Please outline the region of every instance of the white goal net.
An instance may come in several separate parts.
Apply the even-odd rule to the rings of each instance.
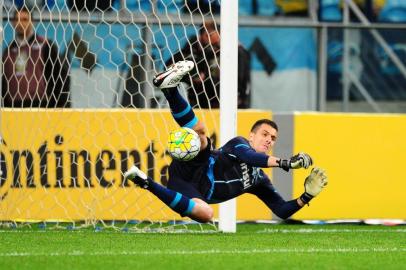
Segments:
[[[2,84],[0,161],[1,165],[0,188],[0,224],[17,224],[29,222],[52,222],[74,225],[111,226],[116,228],[153,229],[172,228],[179,223],[188,224],[189,219],[183,219],[148,192],[124,181],[122,173],[135,163],[155,180],[165,185],[170,158],[165,152],[167,136],[176,127],[163,96],[151,83],[153,75],[178,59],[185,58],[195,61],[198,71],[182,84],[183,93],[197,110],[198,117],[206,122],[209,133],[218,147],[219,121],[219,50],[217,5],[205,10],[199,7],[186,6],[183,1],[93,1],[113,3],[109,5],[92,5],[92,1],[34,1],[4,1],[2,16]],[[208,229],[216,230],[213,224]]]

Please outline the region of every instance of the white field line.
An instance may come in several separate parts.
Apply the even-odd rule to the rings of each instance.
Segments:
[[[406,233],[406,229],[306,229],[266,229],[255,232],[261,234],[266,233],[303,233]],[[89,231],[79,229],[69,230],[26,230],[24,231],[16,229],[17,230],[0,230],[0,233],[12,233],[29,234],[46,233],[44,234],[53,233],[59,233],[63,232],[76,233],[89,233]],[[205,232],[181,231],[156,232],[142,231],[128,231],[124,232],[120,231],[111,231],[102,229],[101,232],[106,233],[115,233],[113,234],[122,233],[144,234],[147,233],[164,234],[183,233],[190,234],[213,233],[221,233],[216,231]]]
[[[161,250],[139,251],[99,251],[92,252],[84,251],[62,252],[51,252],[47,253],[41,252],[12,252],[0,253],[0,257],[51,257],[74,256],[135,256],[139,255],[144,256],[153,255],[206,255],[229,254],[261,254],[284,253],[369,253],[406,252],[406,248],[320,248],[298,249],[276,248],[270,249],[261,249],[239,250],[220,250],[216,249],[204,250],[169,250],[165,251]]]
[[[263,230],[257,231],[257,233],[309,233],[376,233],[374,232],[383,233],[406,233],[406,229],[265,229]]]

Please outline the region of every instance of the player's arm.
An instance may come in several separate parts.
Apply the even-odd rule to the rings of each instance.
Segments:
[[[251,190],[250,193],[257,196],[272,212],[282,219],[286,219],[299,210],[303,205],[299,205],[298,200],[285,201],[281,196],[269,182],[256,186],[255,189]]]
[[[307,168],[312,165],[312,158],[308,154],[304,153],[300,153],[288,159],[282,159],[278,157],[268,155],[261,153],[256,152],[245,140],[240,137],[232,139],[224,149],[237,157],[244,162],[252,166],[264,168],[269,167],[279,167],[287,171],[290,169]]]
[[[304,168],[306,169],[313,164],[312,159],[308,154],[304,153],[300,153],[295,155],[288,159],[282,159],[278,157],[268,155],[257,152],[251,148],[251,150],[249,149],[242,150],[238,155],[239,158],[248,164],[253,166],[265,168],[266,167],[278,167],[283,169],[288,172],[291,169],[295,169]],[[266,165],[264,165],[264,160],[266,160]]]
[[[247,164],[255,167],[259,167],[264,168],[268,167],[268,160],[269,156],[262,153],[258,153],[250,146],[248,142],[241,137],[236,137],[228,142],[228,143],[220,149],[225,152],[232,156],[236,157]]]
[[[269,167],[279,167],[279,163],[281,159],[282,158],[280,158],[273,156],[268,156],[268,162],[267,160],[268,166]]]
[[[307,169],[309,167],[313,164],[313,162],[312,158],[308,154],[301,152],[297,154],[288,159],[277,159],[269,157],[272,159],[267,161],[273,164],[276,162],[277,166],[285,170],[285,171],[289,171],[289,169],[294,169],[303,168]]]
[[[280,158],[268,155],[263,153],[259,153],[254,150],[244,138],[240,137],[236,137],[227,143],[223,148],[224,151],[230,154],[235,156],[244,162],[251,166],[264,168],[271,167],[279,167],[278,161],[281,160]]]

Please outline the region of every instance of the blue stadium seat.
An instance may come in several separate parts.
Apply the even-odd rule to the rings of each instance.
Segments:
[[[402,23],[406,22],[406,0],[387,0],[385,4],[378,17],[379,22]],[[380,30],[380,32],[383,37],[387,42],[394,52],[400,59],[405,65],[406,61],[406,37],[403,30],[389,29],[384,30]],[[394,76],[401,75],[399,70],[392,62],[387,55],[385,51],[377,45],[376,54],[379,60],[380,65],[382,73],[388,75]]]
[[[274,0],[256,0],[257,6],[257,10],[254,10],[253,1],[254,0],[239,0],[239,15],[249,15],[247,16],[255,15],[268,16],[272,16],[277,12],[278,8]]]
[[[403,64],[406,64],[406,37],[403,30],[391,29],[381,30],[380,33],[386,41],[393,51],[399,58]],[[400,72],[386,53],[377,43],[376,46],[376,54],[380,62],[381,69],[383,73],[391,75],[396,74],[400,74]]]
[[[401,100],[406,100],[406,79],[400,71],[379,44],[375,43],[374,56],[376,57],[378,69],[382,76],[380,80],[374,81],[374,85],[371,86],[375,86],[379,89],[385,89],[381,95],[386,99]],[[402,0],[386,0],[385,5],[379,14],[378,19],[379,22],[395,23],[406,23],[406,1]],[[404,34],[404,30],[398,29],[381,29],[379,32],[403,64],[406,64],[406,35]]]
[[[156,10],[161,13],[176,13],[176,14],[182,9],[184,2],[185,1],[179,0],[157,0],[156,2],[155,0],[156,6]],[[131,11],[141,11],[145,13],[149,13],[152,12],[152,0],[125,0],[127,9]]]
[[[340,7],[340,0],[321,0],[320,3],[320,8],[319,12],[321,21],[341,21],[342,19],[342,13]]]
[[[125,0],[125,3],[128,10],[133,11],[141,11],[145,13],[150,13],[152,10],[151,0]]]
[[[381,47],[377,46],[376,49],[376,56],[377,54],[379,61],[380,59],[380,65],[383,73],[391,75],[396,74],[400,74],[400,72],[398,69],[386,53]],[[394,44],[390,44],[390,46],[394,53],[399,57],[401,61],[405,64],[406,56],[406,45],[399,43],[392,43]]]
[[[58,0],[33,0],[29,1],[25,0],[6,0],[5,2],[4,0],[4,5],[9,7],[14,6],[18,8],[20,8],[25,5],[27,7],[30,9],[31,9],[34,7],[41,9],[44,8],[51,9],[55,7],[56,2],[60,1]],[[64,2],[65,2],[65,0],[61,0]]]
[[[277,7],[274,0],[257,0],[258,9],[257,10],[257,15],[267,16],[271,16],[275,15],[276,11],[277,11]]]
[[[54,0],[54,6],[53,4],[52,8],[59,11],[67,10],[68,8],[65,0]]]
[[[404,0],[387,0],[384,7],[383,8],[379,14],[378,19],[379,21],[384,22],[390,22],[401,23],[406,22],[406,1]]]
[[[253,14],[253,5],[252,0],[239,0],[239,15],[252,16]]]
[[[42,5],[40,6],[38,7],[41,8],[43,7],[49,10],[53,9],[55,5],[56,0],[45,0],[41,1],[33,1],[33,3],[40,4]]]
[[[22,7],[24,4],[24,0],[15,0],[13,1],[8,1],[10,2],[14,2],[14,5],[18,8]]]
[[[158,12],[163,13],[167,13],[165,12],[177,14],[182,8],[183,4],[184,1],[178,0],[158,0],[157,2],[157,6]]]

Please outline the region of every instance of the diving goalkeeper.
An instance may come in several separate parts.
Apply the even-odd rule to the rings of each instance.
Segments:
[[[282,159],[268,154],[276,142],[278,134],[278,128],[276,123],[267,119],[258,120],[252,127],[248,138],[240,137],[233,138],[218,150],[212,150],[210,140],[206,135],[204,123],[198,120],[191,107],[178,91],[177,87],[183,76],[190,72],[194,67],[193,61],[181,61],[176,63],[163,72],[155,76],[153,80],[154,85],[161,89],[169,103],[173,117],[180,126],[191,128],[199,134],[201,142],[201,148],[199,154],[193,159],[189,161],[173,160],[169,167],[169,178],[167,187],[160,185],[134,165],[123,176],[141,187],[148,190],[181,216],[187,216],[194,220],[201,222],[210,222],[213,217],[213,211],[210,204],[220,203],[247,193],[254,194],[261,200],[278,216],[283,219],[290,217],[321,192],[323,188],[327,183],[327,177],[323,169],[314,168],[304,182],[305,192],[295,200],[286,201],[280,196],[268,177],[261,168],[272,167],[279,167],[286,171],[291,169],[308,168],[312,165],[312,158],[307,153],[300,153],[288,159]]]

